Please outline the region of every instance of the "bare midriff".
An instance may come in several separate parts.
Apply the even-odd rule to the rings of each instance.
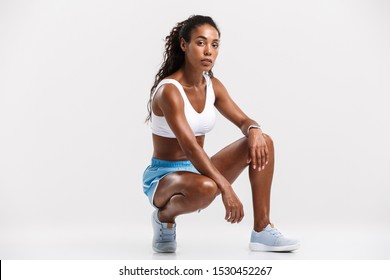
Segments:
[[[168,138],[159,136],[152,133],[153,144],[154,148],[153,157],[163,160],[172,161],[184,160],[188,160],[185,154],[181,148],[176,138]],[[203,148],[205,136],[196,136],[197,143]]]

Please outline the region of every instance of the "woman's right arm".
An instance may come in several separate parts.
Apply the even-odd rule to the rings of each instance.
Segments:
[[[241,221],[244,215],[242,204],[233,190],[232,186],[213,164],[203,148],[199,145],[193,132],[185,117],[184,108],[184,102],[178,90],[174,85],[166,84],[158,90],[154,98],[155,104],[165,117],[181,148],[187,157],[199,172],[215,181],[222,195],[223,202],[226,210],[225,220],[233,223]]]

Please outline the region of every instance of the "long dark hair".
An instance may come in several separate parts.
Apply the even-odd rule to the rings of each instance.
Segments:
[[[146,119],[147,123],[151,118],[152,107],[151,109],[153,94],[157,86],[163,79],[177,71],[183,64],[185,60],[184,52],[182,50],[180,46],[180,41],[182,37],[187,43],[190,42],[191,34],[194,29],[204,24],[208,24],[215,28],[220,36],[220,32],[216,24],[212,18],[208,16],[196,15],[192,15],[188,19],[178,23],[176,25],[171,31],[169,35],[165,39],[165,48],[163,61],[160,68],[155,77],[154,83],[150,91],[150,97],[147,105],[148,111],[148,115]],[[209,77],[213,77],[213,73],[211,69],[208,73]]]

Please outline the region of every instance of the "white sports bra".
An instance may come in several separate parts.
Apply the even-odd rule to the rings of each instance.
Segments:
[[[195,136],[199,136],[204,135],[208,132],[211,131],[215,124],[216,120],[216,114],[214,104],[215,100],[215,96],[210,77],[206,74],[204,74],[206,82],[206,99],[205,106],[202,112],[198,113],[193,107],[188,99],[186,94],[181,84],[177,80],[171,79],[165,79],[160,82],[156,88],[154,95],[160,87],[165,84],[172,84],[176,86],[179,90],[184,102],[184,109],[186,118]],[[156,116],[152,110],[151,119],[151,125],[152,133],[163,137],[172,138],[176,138],[175,134],[171,130],[164,116]]]

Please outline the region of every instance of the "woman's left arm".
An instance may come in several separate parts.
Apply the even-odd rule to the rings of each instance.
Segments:
[[[242,130],[241,131],[248,139],[248,163],[250,162],[253,169],[256,169],[260,171],[265,168],[265,165],[268,164],[268,148],[261,129],[257,122],[247,116],[231,98],[223,84],[218,79],[214,77],[212,81],[215,94],[215,106],[221,114]]]

